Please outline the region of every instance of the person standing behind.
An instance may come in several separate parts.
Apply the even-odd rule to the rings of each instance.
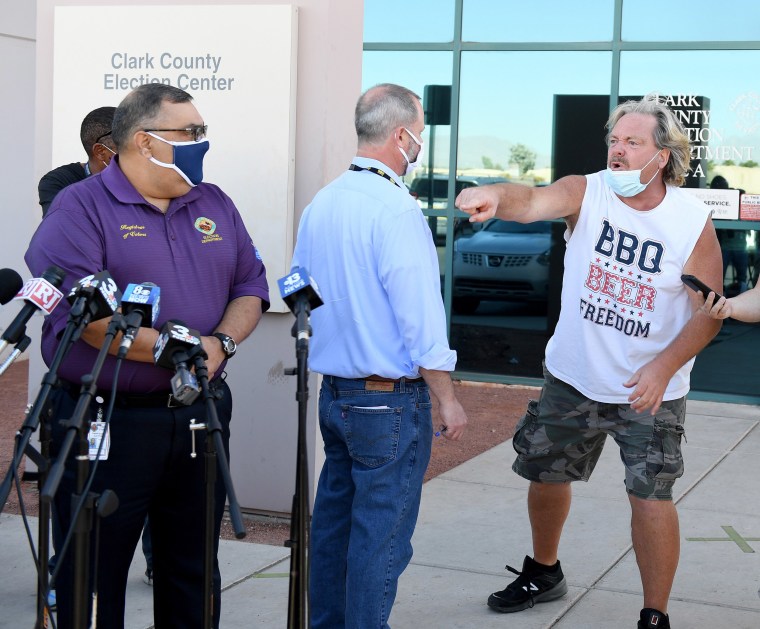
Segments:
[[[349,169],[318,193],[301,217],[292,266],[306,268],[319,285],[325,304],[312,313],[313,336],[309,360],[311,370],[324,374],[319,401],[319,420],[326,458],[318,483],[310,535],[310,596],[311,628],[386,628],[396,594],[398,579],[412,557],[411,539],[418,515],[423,477],[429,461],[432,437],[430,390],[440,402],[441,432],[448,439],[460,440],[468,420],[456,397],[449,372],[454,369],[457,354],[448,347],[437,257],[428,225],[401,178],[422,161],[423,112],[419,96],[401,86],[383,83],[368,90],[359,98],[354,115],[359,149]]]
[[[98,108],[88,113],[83,120],[80,129],[80,138],[87,156],[87,161],[83,163],[76,162],[55,168],[41,178],[38,185],[39,202],[42,208],[43,217],[47,214],[50,205],[60,190],[89,176],[100,172],[110,164],[111,159],[117,152],[111,136],[112,121],[116,108],[111,106]]]
[[[114,342],[97,381],[98,391],[89,408],[89,420],[106,411],[113,397],[108,458],[100,461],[92,492],[114,491],[120,500],[118,509],[100,522],[97,575],[97,627],[123,629],[128,571],[148,513],[153,545],[154,624],[156,628],[194,629],[202,625],[204,608],[205,472],[203,457],[192,458],[191,420],[204,422],[208,412],[203,395],[190,405],[182,405],[171,394],[171,372],[154,364],[153,350],[164,322],[180,319],[199,332],[226,453],[232,409],[231,391],[221,376],[238,343],[252,332],[269,304],[265,268],[232,200],[213,184],[203,183],[203,158],[209,147],[207,127],[188,93],[170,85],[150,83],[136,88],[125,97],[114,114],[112,136],[119,154],[103,173],[66,188],[56,197],[33,237],[25,258],[34,275],[55,264],[66,272],[65,292],[80,278],[108,269],[118,287],[125,288],[129,283],[152,282],[160,288],[160,312],[154,328],[141,327],[118,373],[117,391],[111,391],[119,342]],[[67,430],[59,421],[72,417],[83,376],[89,374],[104,340],[110,318],[90,323],[58,369],[60,385],[52,394],[52,453],[56,457]],[[58,628],[71,629],[73,620],[73,553],[63,556],[58,585]],[[213,598],[214,626],[219,627],[221,581],[217,557],[219,534],[225,499],[222,475],[218,473],[214,499]],[[42,355],[50,365],[71,309],[65,299],[43,324]],[[69,530],[72,496],[76,491],[76,469],[73,450],[54,501],[64,530]],[[207,437],[205,431],[195,436],[196,447],[202,451]]]
[[[564,218],[567,224],[561,311],[556,329],[546,348],[543,386],[539,402],[531,402],[513,437],[517,457],[512,470],[530,481],[528,504],[534,557],[526,556],[517,580],[489,597],[487,605],[498,612],[516,612],[565,595],[568,588],[558,558],[559,541],[571,502],[571,481],[588,480],[609,434],[617,441],[625,468],[625,483],[632,514],[632,541],[644,590],[644,604],[637,627],[668,629],[667,605],[679,557],[679,519],[672,501],[672,483],[683,474],[681,443],[692,359],[721,328],[700,309],[702,298],[681,283],[681,273],[690,273],[713,285],[721,285],[721,254],[708,208],[679,190],[689,166],[690,149],[687,135],[671,111],[654,94],[618,105],[607,122],[608,168],[592,175],[565,177],[542,189],[504,183],[461,191],[455,203],[477,223],[493,217],[521,222]]]

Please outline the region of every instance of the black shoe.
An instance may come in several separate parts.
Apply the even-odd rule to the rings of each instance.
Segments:
[[[503,590],[490,595],[487,603],[489,607],[499,612],[508,613],[520,611],[533,606],[537,603],[550,601],[561,597],[567,593],[568,588],[559,561],[554,569],[548,571],[527,555],[524,560],[522,573],[509,566],[505,566],[508,570],[518,575],[517,579],[510,584]]]
[[[153,584],[153,572],[152,568],[147,568],[144,573],[143,578],[143,582],[150,586],[154,585]]]
[[[668,615],[651,608],[643,608],[640,613],[640,619],[638,623],[638,629],[670,629],[669,619]]]

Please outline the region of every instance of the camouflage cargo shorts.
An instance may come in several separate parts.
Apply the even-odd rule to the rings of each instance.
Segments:
[[[639,498],[655,500],[671,500],[674,481],[682,475],[684,468],[680,442],[684,434],[685,398],[663,402],[656,415],[635,413],[629,405],[596,402],[587,398],[571,386],[557,379],[544,368],[545,383],[538,401],[531,399],[525,416],[518,424],[513,440],[513,446],[518,455],[512,467],[515,472],[528,480],[547,483],[588,480],[601,454],[607,434],[612,436],[619,446],[621,458],[625,467],[625,483],[627,492]]]

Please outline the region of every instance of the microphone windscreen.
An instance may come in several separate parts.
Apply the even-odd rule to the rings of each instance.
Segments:
[[[0,269],[0,304],[5,305],[19,292],[23,285],[23,281],[19,273],[12,269],[8,268]]]
[[[298,267],[292,269],[289,275],[277,280],[282,299],[294,313],[296,304],[299,297],[305,298],[312,310],[322,305],[323,303],[317,284],[304,267]]]
[[[59,289],[65,278],[65,272],[57,266],[51,266],[38,278],[31,278],[23,285],[17,294],[13,299],[22,300],[49,315],[63,298],[63,294]]]
[[[174,354],[180,351],[186,351],[202,344],[200,337],[200,333],[196,330],[187,327],[183,322],[176,320],[169,320],[162,327],[153,349],[155,365],[169,369],[175,369]]]
[[[141,322],[141,327],[153,327],[158,317],[160,306],[160,289],[157,285],[147,282],[140,284],[129,284],[124,291],[121,302],[122,312],[125,316],[134,311],[140,311],[143,315]]]

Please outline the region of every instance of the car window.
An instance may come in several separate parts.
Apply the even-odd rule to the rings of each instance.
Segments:
[[[539,221],[531,223],[519,223],[512,221],[507,221],[499,219],[493,219],[486,223],[482,230],[494,233],[551,233],[551,221]]]

